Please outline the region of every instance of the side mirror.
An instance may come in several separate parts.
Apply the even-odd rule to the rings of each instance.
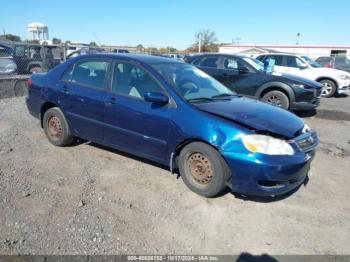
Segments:
[[[144,94],[144,97],[145,101],[160,104],[167,104],[169,102],[169,98],[165,94],[158,92],[148,92]]]
[[[248,68],[246,67],[240,67],[238,70],[240,74],[245,74],[250,72]]]
[[[304,63],[300,65],[299,68],[301,70],[307,69],[308,67],[308,65]]]

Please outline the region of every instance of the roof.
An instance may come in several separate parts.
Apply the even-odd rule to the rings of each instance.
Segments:
[[[330,48],[334,49],[338,48],[343,49],[350,49],[350,45],[256,45],[250,44],[252,45],[222,45],[219,47],[223,48],[227,48],[238,47],[243,48],[273,48],[271,49],[278,48]]]
[[[137,61],[143,63],[151,64],[164,63],[183,63],[183,62],[175,60],[171,58],[164,57],[158,56],[146,55],[127,53],[97,53],[93,54],[89,54],[85,56],[98,57],[118,58],[129,58],[135,61]]]

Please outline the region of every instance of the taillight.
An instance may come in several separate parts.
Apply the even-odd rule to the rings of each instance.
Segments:
[[[325,67],[330,68],[332,68],[332,66],[329,62],[329,64],[325,64]]]
[[[32,80],[29,78],[27,81],[27,86],[29,90],[32,86]]]

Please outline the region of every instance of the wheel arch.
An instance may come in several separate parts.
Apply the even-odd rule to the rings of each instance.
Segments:
[[[338,90],[339,85],[337,80],[336,80],[333,78],[326,76],[328,77],[322,76],[316,79],[314,80],[318,82],[319,82],[323,80],[328,80],[334,82],[334,83],[336,86],[336,90]]]
[[[287,96],[291,103],[295,101],[295,95],[291,87],[286,84],[279,82],[271,82],[265,84],[260,87],[259,88],[256,93],[256,97],[260,99],[261,98],[267,93],[267,92],[277,90],[275,91],[280,91],[287,95]]]
[[[50,108],[57,107],[59,106],[53,102],[49,101],[46,102],[41,106],[40,111],[40,120],[41,128],[43,128],[43,117],[46,111],[50,109]]]
[[[178,167],[178,158],[182,149],[189,144],[193,143],[194,142],[201,142],[213,148],[219,152],[219,148],[211,144],[203,139],[199,138],[188,138],[179,143],[172,152],[171,154],[170,161],[170,170],[173,174]]]

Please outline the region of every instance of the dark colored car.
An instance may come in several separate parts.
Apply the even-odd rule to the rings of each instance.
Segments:
[[[186,62],[194,65],[215,78],[231,90],[243,95],[263,101],[286,109],[295,110],[306,110],[316,108],[320,102],[320,97],[322,89],[322,85],[314,81],[304,78],[287,74],[266,73],[264,69],[264,65],[256,59],[250,57],[238,55],[214,54],[202,54],[184,57]]]
[[[129,51],[125,49],[114,49],[113,52],[116,53],[129,53]]]
[[[25,44],[17,44],[13,46],[14,54],[13,58],[16,63],[18,72],[20,74],[28,74],[40,72],[44,71],[48,71],[61,62],[63,58],[63,54],[61,49],[56,46],[27,45]]]
[[[17,71],[17,66],[14,60],[13,55],[14,52],[13,49],[5,45],[0,45],[0,75],[4,75],[15,74]]]
[[[96,54],[73,58],[58,66],[46,74],[33,74],[28,82],[29,92],[26,102],[29,112],[39,119],[49,141],[56,146],[65,146],[72,142],[75,136],[86,139],[148,159],[169,167],[171,172],[179,172],[186,185],[193,191],[203,196],[213,197],[229,186],[235,192],[251,195],[276,195],[291,191],[303,183],[306,179],[318,140],[316,133],[308,128],[299,117],[283,109],[237,95],[204,72],[191,65],[167,58],[126,54]]]
[[[316,61],[324,67],[333,68],[345,71],[350,72],[350,60],[344,55],[339,55],[335,56],[325,56],[317,58]]]

